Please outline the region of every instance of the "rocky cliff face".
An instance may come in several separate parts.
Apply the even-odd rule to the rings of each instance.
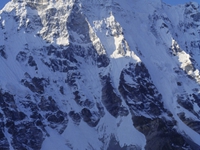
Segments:
[[[199,56],[199,35],[200,13],[198,4],[192,3],[173,7],[156,0],[151,1],[145,0],[136,1],[128,0],[124,1],[114,0],[98,1],[89,0],[12,0],[0,12],[0,60],[0,146],[1,150],[40,150],[71,149],[78,150],[82,149],[95,150],[126,150],[130,149],[139,150],[154,150],[158,149],[167,150],[200,150],[200,104],[199,85],[200,81],[199,70],[200,61]]]

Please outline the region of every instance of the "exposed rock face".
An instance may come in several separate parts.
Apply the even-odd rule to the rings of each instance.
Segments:
[[[114,136],[111,136],[108,148],[106,149],[109,150],[114,150],[112,149],[119,150],[139,150],[142,149],[138,147],[133,145],[131,146],[125,146],[121,147],[119,143]]]
[[[200,150],[200,97],[199,92],[200,76],[199,72],[200,60],[200,44],[199,35],[200,9],[197,3],[188,3],[178,7],[166,5],[159,0],[122,1],[116,0],[97,1],[93,0],[12,0],[0,13],[0,71],[0,150],[12,149],[17,150],[53,150],[57,149],[64,150],[69,149],[80,150],[155,150],[159,149],[166,150]]]
[[[175,130],[173,128],[176,124],[173,122],[168,121],[168,122],[162,119],[158,118],[151,119],[141,116],[137,116],[133,117],[134,126],[140,131],[146,135],[147,141],[147,145],[146,143],[145,149],[151,150],[152,149],[159,149],[166,150],[171,149],[169,150],[184,149],[193,149],[193,147],[189,145],[190,143]]]
[[[0,46],[0,54],[5,60],[7,58],[5,50],[5,46]]]
[[[152,149],[161,149],[165,150],[170,149],[180,149],[184,148],[189,149],[193,149],[189,145],[187,141],[175,130],[173,128],[176,124],[176,122],[172,120],[173,121],[168,121],[160,117],[162,113],[167,113],[161,101],[162,97],[154,85],[146,68],[144,64],[140,63],[135,65],[130,63],[128,68],[123,70],[120,79],[120,83],[119,90],[122,94],[133,115],[133,123],[136,128],[146,136],[147,142],[145,148],[149,150]],[[128,79],[132,78],[132,83]],[[147,115],[143,116],[144,111]]]
[[[181,120],[188,126],[194,130],[198,133],[200,134],[200,129],[199,125],[200,121],[194,120],[191,118],[186,118],[185,113],[180,113],[178,114]]]
[[[130,109],[133,114],[140,114],[141,112],[145,112],[149,115],[152,116],[159,116],[165,110],[161,101],[162,97],[161,95],[153,84],[147,69],[146,68],[143,63],[139,63],[135,65],[130,63],[128,68],[123,70],[120,77],[120,83],[119,90],[122,94],[127,104],[130,108]],[[129,80],[126,79],[131,79],[131,83]]]
[[[41,149],[41,146],[44,139],[43,140],[43,135],[42,131],[37,128],[34,124],[35,123],[21,123],[21,124],[10,126],[9,130],[8,128],[8,133],[12,135],[13,135],[12,144],[14,149]]]
[[[111,80],[109,76],[105,76],[101,78],[103,79],[102,83],[103,85],[102,92],[102,101],[104,105],[110,114],[114,116],[114,117],[118,117],[119,115],[123,116],[127,116],[129,113],[127,109],[123,106],[122,105],[122,101],[119,96],[116,95],[116,91],[114,90],[117,90],[113,88]]]
[[[0,125],[1,123],[0,137],[0,148],[3,150],[9,149],[9,145],[8,140],[5,135],[4,132],[4,127],[5,125],[3,121],[3,116],[4,118],[3,114],[0,114],[0,118],[1,120]]]
[[[16,105],[14,97],[8,93],[2,93],[1,91],[0,95],[1,107],[3,112],[4,113],[0,115],[5,118],[3,123],[2,121],[2,123],[1,129],[2,127],[1,134],[1,148],[4,149],[9,149],[9,145],[7,140],[5,137],[5,133],[7,134],[11,134],[12,136],[12,140],[10,139],[14,149],[25,149],[29,148],[34,149],[40,149],[44,138],[42,130],[37,128],[33,121],[27,121],[27,115],[20,111],[20,107]]]

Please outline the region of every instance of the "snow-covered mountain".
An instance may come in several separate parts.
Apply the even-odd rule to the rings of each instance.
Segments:
[[[119,150],[200,150],[200,24],[200,7],[197,3],[191,2],[184,5],[170,6],[159,0],[61,0],[11,0],[0,12],[0,126],[0,150]]]

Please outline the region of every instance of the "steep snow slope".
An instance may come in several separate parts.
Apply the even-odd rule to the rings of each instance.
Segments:
[[[1,69],[0,74],[0,120],[1,126],[0,135],[0,149],[28,149],[59,150],[73,149],[77,150],[84,149],[106,150],[144,149],[148,150],[153,149],[192,149],[196,150],[200,149],[200,106],[199,85],[200,81],[199,72],[200,59],[199,46],[199,32],[200,16],[199,5],[195,3],[190,3],[178,6],[170,6],[163,3],[159,0],[128,0],[124,1],[114,0],[98,1],[94,0],[12,0],[0,12],[0,60]]]

